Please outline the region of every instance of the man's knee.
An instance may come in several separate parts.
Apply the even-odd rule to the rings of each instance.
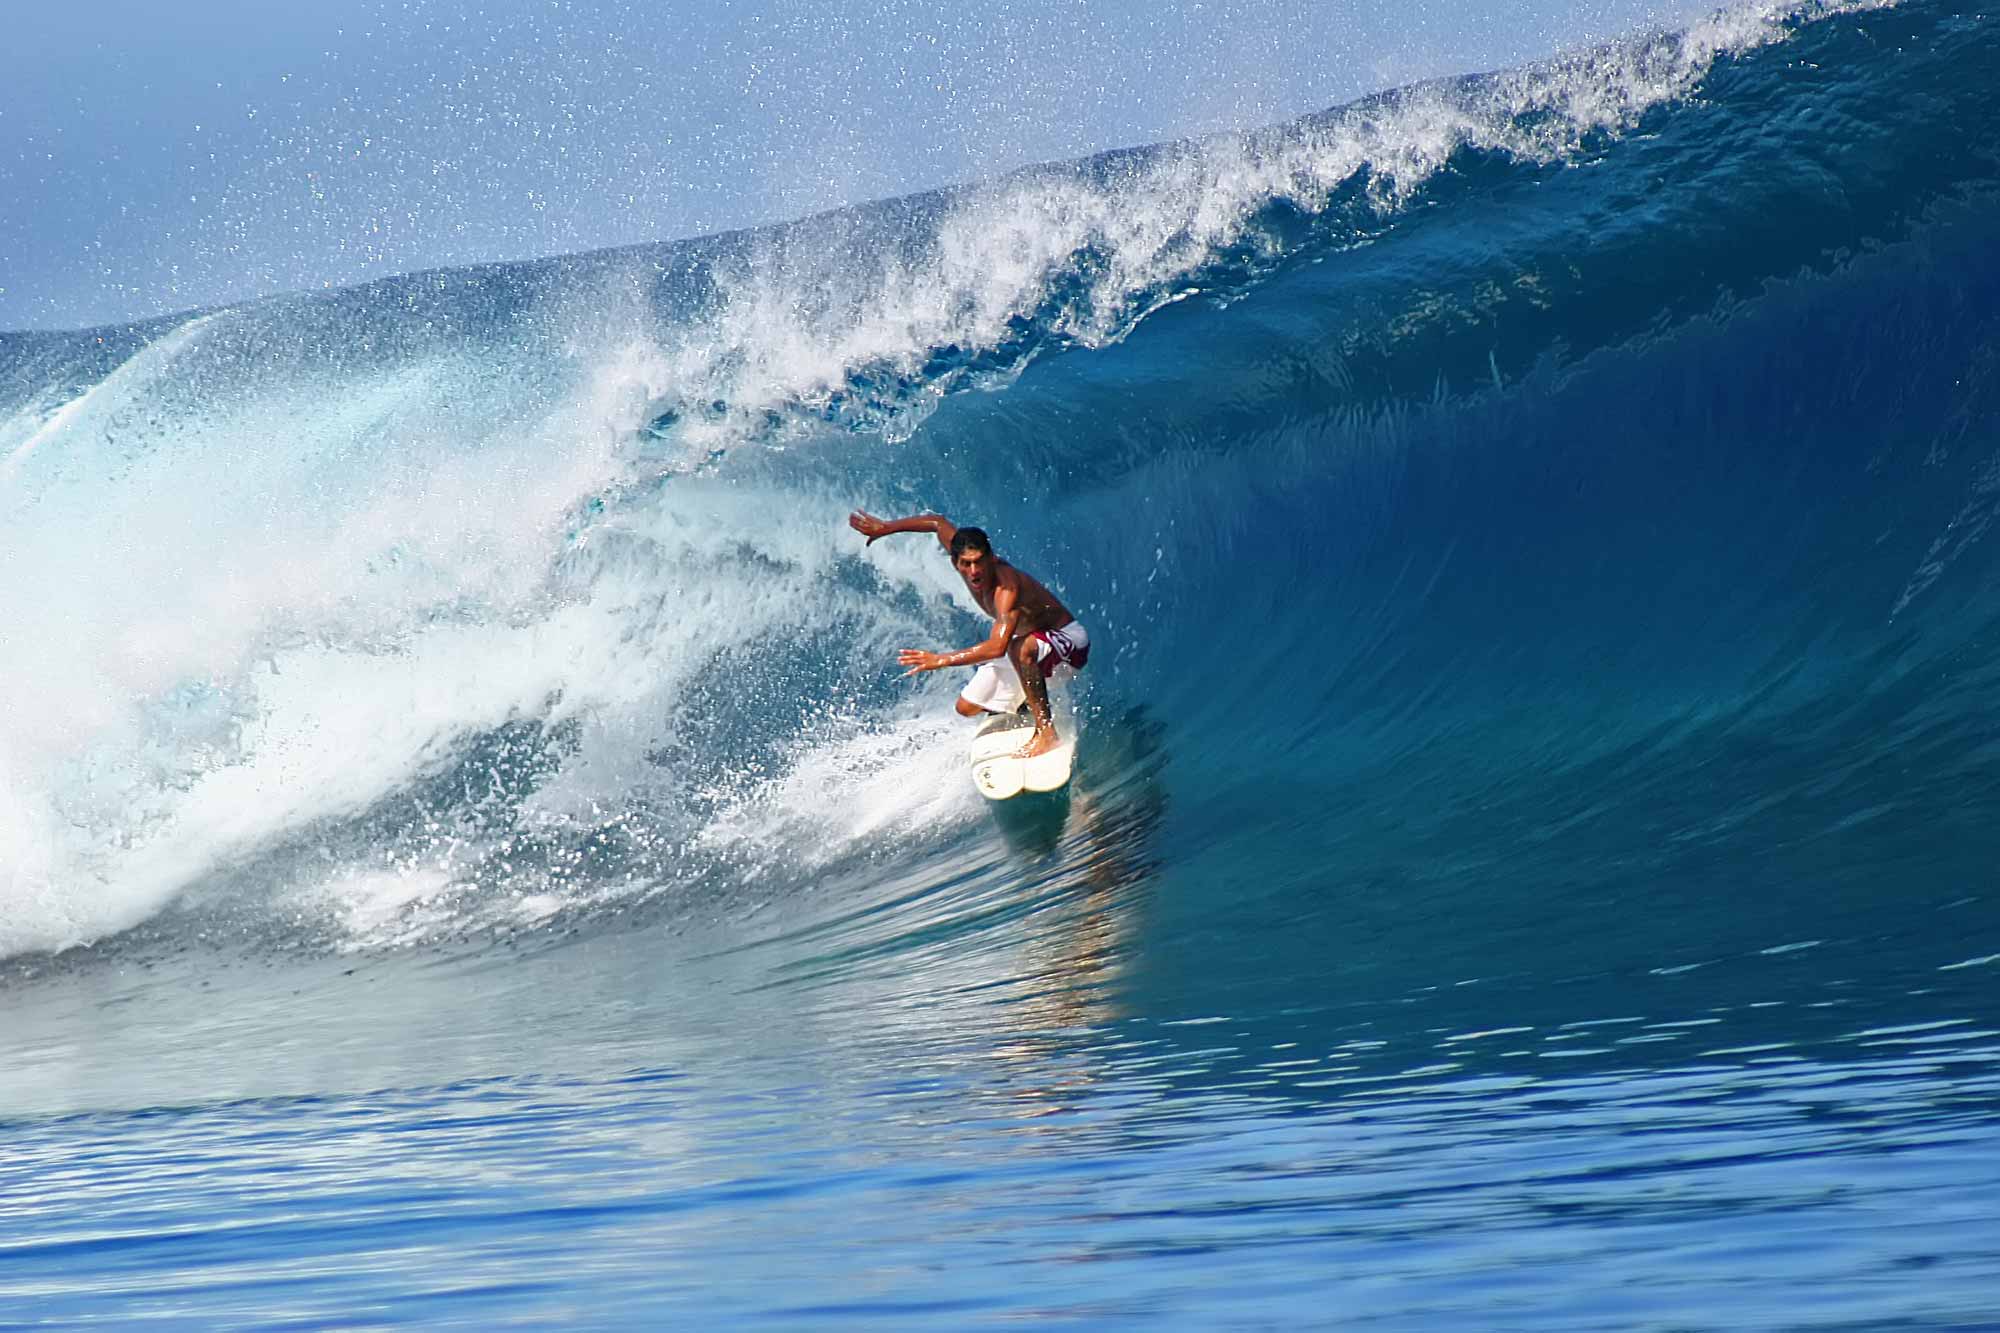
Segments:
[[[1010,657],[1020,671],[1024,673],[1033,670],[1035,674],[1040,675],[1038,655],[1038,643],[1033,637],[1024,635],[1013,642],[1010,646]]]
[[[955,702],[955,707],[958,714],[964,717],[973,717],[979,715],[986,710],[960,696]]]

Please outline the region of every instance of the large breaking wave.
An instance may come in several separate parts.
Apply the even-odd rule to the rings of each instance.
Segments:
[[[0,335],[0,555],[7,591],[0,659],[0,956],[63,949],[133,929],[235,931],[305,949],[386,946],[782,896],[861,866],[921,881],[968,857],[985,814],[962,779],[946,681],[896,682],[893,649],[978,633],[946,566],[916,542],[859,550],[845,510],[935,507],[992,528],[1006,552],[1059,587],[1104,644],[1083,689],[1083,794],[1106,805],[1165,781],[1187,865],[1278,829],[1294,851],[1258,892],[1394,878],[1413,902],[1457,903],[1494,877],[1535,876],[1561,893],[1693,895],[1725,864],[1870,893],[1869,859],[1945,872],[1918,843],[1948,826],[1971,857],[1991,845],[1993,633],[1987,529],[2000,509],[2000,289],[1995,26],[1962,5],[1757,5],[1530,68],[1407,88],[1270,130],[1130,151],[747,233],[523,264],[441,272],[85,333]]]

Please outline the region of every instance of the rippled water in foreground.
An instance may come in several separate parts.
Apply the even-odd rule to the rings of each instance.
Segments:
[[[713,932],[610,934],[517,954],[261,966],[186,958],[59,977],[17,989],[0,1231],[0,1302],[17,1317],[282,1324],[685,1319],[1119,1322],[1165,1314],[1187,1323],[1361,1322],[1404,1327],[1863,1327],[1978,1324],[1992,1313],[2000,1239],[2000,1033],[1963,1016],[1986,1003],[1993,959],[1932,973],[1927,995],[1896,994],[1839,942],[1715,962],[1727,986],[1694,984],[1702,969],[1636,981],[1578,970],[1547,987],[1466,979],[1377,1002],[1297,1003],[1240,1018],[1173,1008],[1194,986],[1149,990],[1133,975],[1159,895],[1195,890],[1169,876],[1140,881],[868,891],[729,948]],[[1211,940],[1210,981],[1259,985],[1256,932],[1237,928]],[[1704,1006],[1716,990],[1789,997]]]

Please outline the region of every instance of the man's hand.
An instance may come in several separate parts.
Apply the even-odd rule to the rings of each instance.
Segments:
[[[889,525],[884,521],[863,511],[856,510],[851,512],[848,521],[850,526],[867,538],[867,545],[872,545],[873,541],[888,533]]]
[[[849,513],[849,525],[866,538],[869,545],[881,537],[899,533],[932,533],[948,551],[957,528],[941,515],[929,512],[891,520],[885,520],[858,509]]]
[[[945,665],[943,655],[916,649],[904,649],[899,651],[898,662],[909,669],[903,673],[904,678],[921,672],[939,669]]]

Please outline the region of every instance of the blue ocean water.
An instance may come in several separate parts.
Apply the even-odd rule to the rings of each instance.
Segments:
[[[1408,88],[1263,132],[1138,149],[745,234],[389,281],[87,332],[0,334],[0,779],[0,1325],[334,1326],[682,1322],[1766,1329],[2000,1326],[2000,726],[2000,207],[2000,21],[1970,3],[1750,7],[1532,67]],[[851,506],[977,521],[1091,626],[1093,662],[1073,693],[1079,772],[1064,798],[987,807],[965,777],[951,679],[898,680],[895,649],[973,643],[985,629],[933,545],[860,542],[843,521]]]

